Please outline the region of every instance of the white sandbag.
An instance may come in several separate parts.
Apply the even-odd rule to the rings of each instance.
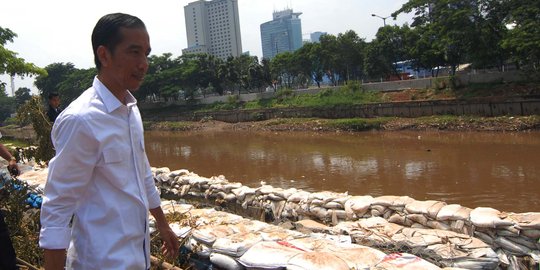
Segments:
[[[377,263],[375,267],[369,268],[374,270],[377,269],[394,270],[440,270],[441,268],[414,255],[406,253],[394,253],[385,256],[381,262]]]
[[[221,269],[232,270],[242,270],[245,268],[233,258],[229,256],[214,252],[210,256],[210,262]]]
[[[291,188],[284,190],[282,189],[278,189],[274,190],[274,194],[281,197],[285,200],[288,200],[289,197],[294,194],[298,192],[299,191],[295,188]]]
[[[211,247],[218,237],[219,238],[225,237],[234,233],[234,232],[229,226],[225,225],[220,225],[216,226],[209,226],[195,229],[192,234],[192,237],[196,240],[205,244]]]
[[[234,257],[238,257],[242,256],[245,252],[255,244],[263,240],[259,234],[249,233],[244,234],[237,234],[231,235],[227,237],[217,239],[212,246],[212,248],[215,252]]]
[[[303,219],[305,220],[300,220],[296,222],[295,223],[296,228],[299,230],[307,230],[313,232],[326,232],[330,230],[330,227],[316,221],[308,219]]]
[[[530,212],[526,213],[510,213],[508,217],[515,221],[520,228],[531,229],[536,229],[540,230],[540,212]]]
[[[412,248],[419,247],[425,247],[431,245],[440,244],[444,241],[438,236],[430,233],[431,230],[427,229],[403,228],[402,232],[396,234],[392,236],[392,239],[400,245],[405,245]]]
[[[291,194],[287,200],[289,202],[300,203],[298,202],[303,201],[307,200],[310,194],[311,193],[301,190],[296,193],[292,194]]]
[[[260,236],[262,237],[263,241],[287,241],[302,237],[305,237],[305,234],[298,232],[299,231],[287,230],[280,227],[270,226],[269,227],[259,232]]]
[[[288,245],[283,242],[259,242],[253,246],[241,256],[238,260],[242,265],[248,268],[263,269],[282,269],[286,267],[290,259],[298,254],[306,252],[292,245]]]
[[[346,262],[331,253],[325,252],[307,252],[298,254],[289,260],[287,266],[287,270],[315,270],[313,269],[322,270],[348,270],[350,269]]]
[[[482,207],[478,207],[471,211],[470,215],[470,219],[473,224],[478,227],[495,228],[499,226],[507,226],[515,224],[508,220],[504,220],[500,218],[501,212],[498,210],[492,208]]]
[[[203,258],[208,258],[212,252],[212,249],[208,246],[199,242],[192,238],[185,242],[185,247],[193,252],[199,256]]]
[[[191,232],[192,228],[191,226],[182,226],[178,223],[171,223],[169,225],[171,229],[175,234],[176,236],[180,238],[184,238]]]
[[[354,216],[358,217],[362,216],[367,212],[373,201],[373,197],[371,196],[354,196],[352,197],[351,197],[346,201],[344,205],[347,217],[347,218],[351,219],[355,217]]]
[[[430,211],[428,210],[433,207],[438,208],[435,206],[439,205],[441,207],[438,209],[442,208],[441,204],[445,204],[444,203],[437,201],[429,200],[427,201],[415,201],[406,205],[405,208],[406,211],[411,214],[422,214],[429,215]]]
[[[350,269],[364,269],[370,266],[374,265],[383,259],[386,255],[385,253],[376,249],[369,247],[358,245],[353,244],[345,245],[341,244],[339,245],[326,245],[323,250],[332,254],[333,254],[343,260],[347,263]]]
[[[399,196],[387,195],[383,196],[376,197],[374,198],[372,204],[375,205],[381,205],[386,207],[393,206],[394,202],[394,201],[398,200]]]
[[[462,206],[458,204],[451,204],[442,207],[437,215],[436,219],[440,221],[451,220],[468,220],[472,209],[465,207]]]

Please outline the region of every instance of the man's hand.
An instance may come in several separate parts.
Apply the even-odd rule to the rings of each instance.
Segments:
[[[178,256],[179,248],[179,242],[178,238],[174,232],[172,230],[168,224],[163,225],[165,226],[158,227],[158,230],[160,234],[160,236],[163,241],[162,251],[165,256],[171,258],[175,258]]]
[[[170,258],[175,258],[178,256],[179,248],[179,241],[176,235],[172,230],[169,225],[161,208],[162,207],[158,207],[150,210],[150,212],[156,221],[156,226],[159,232],[161,237],[164,242],[162,247],[162,251],[164,255]]]
[[[8,170],[12,176],[18,176],[20,173],[20,171],[17,163],[15,159],[11,159],[9,162],[8,166]]]
[[[45,249],[44,252],[44,266],[45,270],[63,270],[65,265],[66,259],[66,251],[64,250],[59,250]]]

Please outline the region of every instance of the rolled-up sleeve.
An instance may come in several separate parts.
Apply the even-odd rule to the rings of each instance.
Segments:
[[[71,238],[71,229],[69,225],[71,218],[78,206],[79,200],[83,198],[96,163],[99,157],[98,152],[99,145],[85,120],[77,116],[68,115],[58,119],[51,134],[52,140],[56,150],[56,155],[50,162],[47,182],[45,188],[45,194],[41,211],[41,227],[39,243],[40,247],[47,249],[67,249]]]
[[[145,169],[144,182],[147,195],[148,199],[148,203],[149,209],[153,209],[158,207],[161,205],[161,201],[160,196],[157,190],[154,179],[152,174],[150,165],[148,159],[146,155],[144,155],[145,163]]]

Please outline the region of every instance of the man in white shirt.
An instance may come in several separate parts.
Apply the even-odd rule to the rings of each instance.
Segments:
[[[148,211],[156,218],[156,225],[163,240],[165,254],[176,257],[179,249],[178,239],[170,228],[160,207],[160,200],[145,152],[141,117],[134,98],[129,91],[138,89],[148,69],[147,57],[151,50],[147,31],[143,22],[136,17],[125,14],[117,13],[106,15],[99,20],[92,33],[92,41],[95,62],[98,72],[92,86],[66,108],[56,119],[51,135],[57,155],[49,162],[49,171],[41,213],[40,246],[45,249],[45,269],[80,269],[150,269]]]

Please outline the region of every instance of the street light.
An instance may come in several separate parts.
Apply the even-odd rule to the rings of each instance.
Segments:
[[[377,17],[382,19],[383,21],[383,25],[386,26],[386,22],[385,24],[386,19],[391,17],[392,16],[382,17],[380,16],[375,14],[371,14],[372,17]]]

